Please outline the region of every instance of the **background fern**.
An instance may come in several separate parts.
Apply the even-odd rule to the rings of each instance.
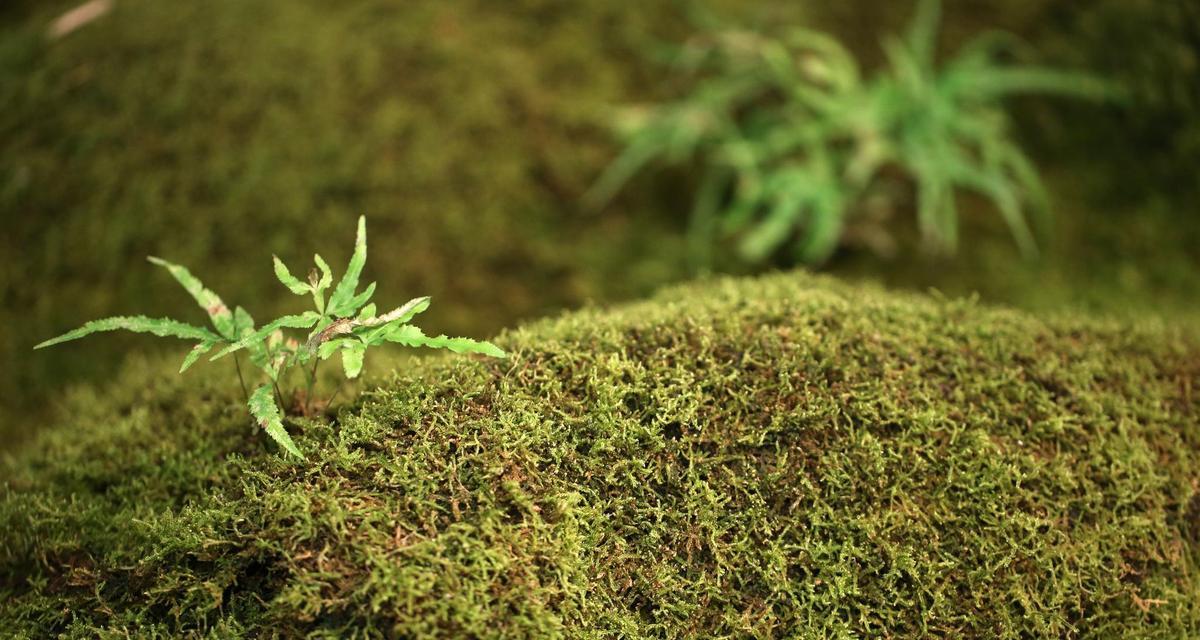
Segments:
[[[684,49],[681,66],[698,77],[696,87],[682,100],[635,113],[623,126],[629,145],[588,194],[593,207],[606,201],[634,174],[655,158],[679,163],[697,156],[705,169],[692,212],[692,251],[700,263],[709,263],[708,249],[717,236],[737,236],[740,255],[749,262],[761,262],[788,244],[801,262],[818,263],[827,260],[868,196],[881,187],[886,169],[895,168],[915,182],[917,224],[928,247],[953,254],[959,243],[957,193],[970,190],[988,199],[1002,216],[1021,252],[1030,258],[1038,253],[1033,226],[1049,215],[1048,199],[1033,164],[1010,137],[1002,99],[1018,93],[1047,93],[1099,100],[1117,95],[1109,84],[1086,74],[1000,62],[1018,47],[1011,37],[990,33],[966,45],[954,58],[939,66],[936,57],[940,2],[922,0],[907,34],[884,40],[888,68],[867,80],[854,56],[832,36],[796,28],[779,40],[751,31],[721,31],[696,37]]]

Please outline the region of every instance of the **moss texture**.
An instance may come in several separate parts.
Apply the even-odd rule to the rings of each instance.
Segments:
[[[1185,638],[1200,634],[1200,351],[1193,338],[1166,329],[1072,319],[1045,320],[963,301],[889,293],[795,273],[750,280],[719,280],[666,291],[647,303],[571,314],[501,335],[510,361],[424,359],[374,386],[332,420],[291,425],[311,463],[291,464],[248,425],[226,370],[205,369],[183,380],[170,373],[174,362],[134,364],[109,391],[79,391],[56,427],[7,465],[0,503],[0,627],[24,637],[270,637],[790,637]]]

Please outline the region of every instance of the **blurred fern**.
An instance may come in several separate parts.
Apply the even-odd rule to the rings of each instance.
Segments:
[[[1013,48],[1014,38],[1001,34],[986,34],[966,46],[952,59],[938,67],[935,54],[940,11],[939,0],[922,0],[907,34],[885,39],[886,69],[867,80],[852,54],[828,34],[795,28],[780,40],[745,31],[722,31],[697,37],[684,48],[680,64],[699,79],[691,93],[678,102],[628,112],[619,124],[628,145],[587,194],[589,206],[602,206],[633,176],[657,158],[678,164],[698,157],[704,168],[692,213],[690,243],[696,261],[708,265],[711,247],[719,237],[737,237],[740,256],[759,263],[790,243],[800,261],[820,264],[837,248],[850,220],[863,212],[863,200],[879,186],[884,169],[897,168],[915,182],[917,223],[922,237],[929,247],[952,253],[960,242],[956,193],[967,190],[982,195],[996,207],[1024,256],[1038,254],[1033,225],[1048,219],[1047,196],[1033,164],[1010,137],[1002,99],[1020,93],[1056,94],[1098,100],[1117,95],[1111,84],[1086,74],[1035,66],[1004,65],[1001,61]]]
[[[339,353],[345,377],[355,379],[362,371],[366,349],[390,342],[411,347],[424,347],[505,358],[505,353],[491,343],[464,338],[430,337],[409,322],[430,307],[429,297],[418,297],[387,313],[379,314],[370,299],[376,287],[375,282],[358,291],[360,277],[367,258],[365,218],[359,218],[355,248],[345,273],[326,300],[334,279],[330,267],[320,255],[313,256],[316,265],[305,282],[293,276],[279,257],[274,258],[275,275],[294,295],[311,296],[315,310],[296,315],[283,316],[257,329],[251,316],[240,306],[231,311],[220,298],[183,267],[152,256],[149,261],[168,270],[206,312],[213,330],[170,319],[139,316],[122,316],[88,322],[80,328],[36,345],[36,350],[101,332],[122,330],[197,341],[182,362],[180,374],[188,369],[202,356],[220,347],[213,360],[235,353],[235,368],[250,412],[259,426],[286,451],[299,458],[305,457],[283,426],[284,393],[280,390],[288,371],[298,369],[304,373],[306,388],[297,408],[304,415],[311,410],[319,364]],[[250,362],[266,376],[251,392],[247,390],[239,356],[242,350],[248,352]],[[284,329],[308,330],[303,342],[285,337]]]

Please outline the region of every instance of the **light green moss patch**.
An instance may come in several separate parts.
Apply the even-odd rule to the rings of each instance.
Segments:
[[[61,423],[9,464],[0,504],[0,627],[33,637],[111,635],[464,637],[1188,637],[1200,628],[1200,349],[1170,331],[1065,318],[1049,321],[961,302],[892,294],[795,273],[754,280],[723,280],[667,291],[651,301],[610,311],[585,311],[509,333],[497,341],[514,355],[508,362],[426,359],[379,383],[331,424],[294,424],[293,435],[309,454],[309,464],[292,464],[251,431],[223,371],[201,370],[187,391],[166,362],[137,364],[110,391],[76,393]]]

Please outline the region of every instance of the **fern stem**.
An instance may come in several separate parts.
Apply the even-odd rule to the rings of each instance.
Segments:
[[[332,407],[334,399],[337,397],[341,390],[342,386],[340,383],[335,389],[335,390],[328,399],[326,403],[326,409]]]
[[[317,371],[320,363],[320,359],[315,359],[311,370],[305,370],[308,377],[308,384],[304,400],[303,413],[307,416],[311,409],[311,401],[317,378]]]
[[[241,388],[243,392],[244,399],[247,404],[249,403],[249,396],[240,365],[240,354],[235,354],[234,363],[235,361],[235,367]]]

